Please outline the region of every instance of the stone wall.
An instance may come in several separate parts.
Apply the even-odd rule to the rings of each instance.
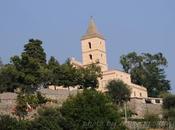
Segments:
[[[132,98],[128,104],[129,109],[133,112],[136,113],[136,118],[137,116],[140,117],[144,117],[145,114],[152,114],[159,115],[161,118],[162,114],[162,104],[158,104],[148,103],[145,102],[145,99],[133,98],[133,100]]]
[[[145,99],[133,98],[132,98],[128,104],[129,109],[133,111],[132,112],[136,113],[136,117],[144,117],[145,114],[154,114],[161,115],[162,113],[162,111],[161,104],[157,104],[145,103]],[[69,95],[76,95],[77,93],[78,92],[82,90],[73,90],[69,92],[70,91],[63,89],[62,91],[61,89],[57,90],[46,89],[42,89],[40,90],[39,90],[42,94],[46,96],[47,98],[55,100],[60,104],[66,100]],[[17,95],[16,93],[3,93],[1,94],[0,95],[0,113],[9,114],[12,112],[15,107],[15,106]]]
[[[59,103],[57,104],[62,104],[62,102],[63,102],[67,99],[69,95],[73,95],[77,94],[78,91],[81,91],[79,90],[71,90],[69,94],[69,91],[66,89],[53,90],[49,89],[40,89],[39,91],[46,97],[50,99],[55,100]],[[12,113],[14,109],[16,104],[17,95],[16,93],[12,93],[9,92],[5,93],[1,93],[0,96],[0,113],[6,114],[10,114]]]
[[[12,93],[8,92],[9,93],[1,93],[0,96],[0,113],[7,114],[11,114],[11,113],[14,109],[16,102],[17,94],[16,93]]]

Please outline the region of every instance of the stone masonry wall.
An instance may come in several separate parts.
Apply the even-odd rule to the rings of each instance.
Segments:
[[[153,114],[161,116],[162,114],[162,106],[161,104],[157,104],[145,103],[145,100],[143,99],[131,99],[129,103],[128,104],[129,109],[133,111],[132,112],[136,113],[138,117],[144,117],[145,114]]]

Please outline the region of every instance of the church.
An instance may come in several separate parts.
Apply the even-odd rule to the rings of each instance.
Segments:
[[[107,59],[107,54],[105,44],[105,39],[103,35],[99,32],[98,31],[95,23],[93,19],[94,18],[91,18],[86,32],[81,38],[81,43],[82,59],[82,63],[78,61],[76,61],[73,57],[71,60],[72,64],[76,65],[77,66],[86,66],[93,63],[98,63],[98,64],[101,68],[103,75],[102,74],[102,79],[99,79],[99,86],[98,90],[103,92],[106,91],[106,86],[110,80],[121,80],[130,87],[131,91],[131,97],[143,98],[147,98],[148,96],[146,87],[140,86],[131,82],[131,78],[130,74],[117,70],[111,70],[108,68]]]
[[[76,58],[71,58],[71,63],[76,66],[83,67],[85,67],[93,63],[97,63],[101,68],[102,72],[102,77],[103,78],[99,79],[99,86],[98,90],[103,92],[107,91],[107,88],[106,87],[109,81],[114,80],[121,80],[130,87],[131,93],[131,98],[139,98],[144,99],[148,98],[147,90],[145,87],[141,86],[138,85],[131,82],[131,78],[130,74],[126,73],[122,71],[116,70],[111,70],[108,68],[107,59],[107,54],[105,44],[105,39],[103,35],[99,32],[98,31],[95,23],[92,17],[91,18],[86,32],[81,38],[81,45],[82,59],[82,63],[76,60],[74,59]],[[52,89],[54,89],[53,85],[49,87]],[[60,88],[59,86],[58,89]]]

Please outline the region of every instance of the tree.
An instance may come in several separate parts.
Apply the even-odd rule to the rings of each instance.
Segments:
[[[169,89],[170,91],[170,81],[166,79],[165,71],[164,69],[167,65],[167,61],[165,57],[164,57],[162,53],[158,53],[153,55],[148,53],[143,53],[140,55],[139,56],[136,52],[132,52],[126,55],[122,55],[120,59],[120,63],[122,64],[124,71],[131,74],[131,76],[132,82],[142,86],[144,86],[147,88],[148,92],[148,96],[158,97],[162,92],[167,92]]]
[[[63,104],[60,110],[63,118],[62,122],[63,126],[62,126],[64,130],[107,130],[120,129],[125,130],[125,129],[121,121],[117,108],[115,108],[110,100],[102,93],[92,89],[88,90],[89,89],[85,89],[82,93],[78,93],[75,97],[71,97],[65,102]]]
[[[13,65],[7,64],[9,65],[4,65],[0,70],[0,92],[8,92],[6,91],[11,92],[15,91],[13,90],[15,89],[21,85],[18,81],[19,77],[19,74],[15,67]]]
[[[102,76],[101,68],[95,64],[91,64],[84,68],[79,68],[80,76],[79,82],[80,82],[79,84],[81,88],[98,88],[99,84],[98,79],[103,77]]]
[[[51,56],[48,62],[48,67],[49,69],[53,69],[60,65],[59,62],[54,58],[56,57]]]
[[[55,57],[51,56],[51,58],[49,59],[47,67],[49,72],[48,73],[48,79],[49,85],[53,85],[58,86],[56,85],[61,85],[60,81],[59,80],[60,76],[59,78],[60,74],[59,74],[61,71],[61,66],[57,60],[56,61]]]
[[[164,118],[169,120],[175,122],[175,95],[170,94],[166,96],[163,98],[163,104],[164,114]]]
[[[17,97],[16,105],[15,112],[15,116],[16,114],[19,118],[20,119],[24,119],[27,114],[28,114],[27,109],[27,104],[25,96],[25,94],[21,93],[19,93]]]
[[[30,121],[26,120],[18,120],[15,118],[8,115],[0,115],[0,130],[28,130],[28,129],[30,125]]]
[[[42,41],[38,40],[39,39],[33,40],[35,39],[30,39],[28,43],[24,46],[24,53],[23,51],[22,55],[25,55],[33,59],[39,63],[45,65],[46,63],[46,55],[44,51],[44,50],[41,45],[42,45]]]
[[[18,121],[17,120],[16,118],[13,118],[7,115],[0,115],[0,129],[3,130],[15,130],[13,129],[18,130],[14,128],[16,127]]]
[[[112,99],[114,103],[118,104],[119,105],[123,105],[123,103],[129,101],[131,92],[130,91],[129,86],[124,83],[123,81],[119,80],[113,80],[109,82],[107,86],[108,92],[107,92]]]
[[[46,63],[46,55],[41,45],[43,43],[39,40],[36,40],[30,39],[28,45],[27,43],[24,47],[24,52],[22,52],[21,57],[19,56],[15,56],[11,58],[11,62],[14,67],[16,69],[18,76],[17,82],[22,85],[18,86],[25,90],[34,90],[41,86],[45,83],[45,77],[46,71],[45,73]]]
[[[31,123],[29,130],[62,130],[61,126],[60,125],[61,120],[61,116],[60,112],[58,108],[45,108],[47,109],[42,109],[37,113],[39,114],[37,118],[34,119]]]
[[[9,115],[0,115],[0,129],[3,130],[26,130],[27,126],[26,128],[27,125],[26,124],[28,123],[19,121],[15,118],[14,117],[10,117]]]
[[[66,88],[68,88],[68,89],[70,93],[70,87],[74,87],[78,85],[79,75],[79,74],[76,67],[75,67],[71,64],[69,59],[65,62],[67,63],[62,64],[60,67],[59,69],[59,67],[55,70],[56,74],[57,85],[61,85]]]
[[[175,108],[175,95],[171,95],[171,94],[163,98],[163,107],[164,109],[168,109]]]
[[[47,98],[43,96],[40,92],[37,92],[33,94],[25,93],[21,92],[19,93],[18,94],[16,104],[15,112],[14,114],[18,116],[20,119],[24,119],[25,117],[30,111],[31,110],[36,108],[40,105],[45,104],[48,100]]]

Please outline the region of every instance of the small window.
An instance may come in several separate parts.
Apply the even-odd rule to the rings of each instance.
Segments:
[[[102,53],[101,56],[102,57],[103,57]]]
[[[159,104],[161,102],[159,101],[161,100],[157,99],[154,101]]]
[[[150,104],[152,103],[150,99],[145,99],[145,103]]]
[[[134,96],[136,96],[136,92],[134,90]]]
[[[91,49],[92,48],[91,43],[92,42],[87,43],[89,44],[89,48]]]
[[[142,93],[140,93],[140,97],[142,97]]]
[[[92,58],[92,54],[89,55],[90,60],[94,59]]]

